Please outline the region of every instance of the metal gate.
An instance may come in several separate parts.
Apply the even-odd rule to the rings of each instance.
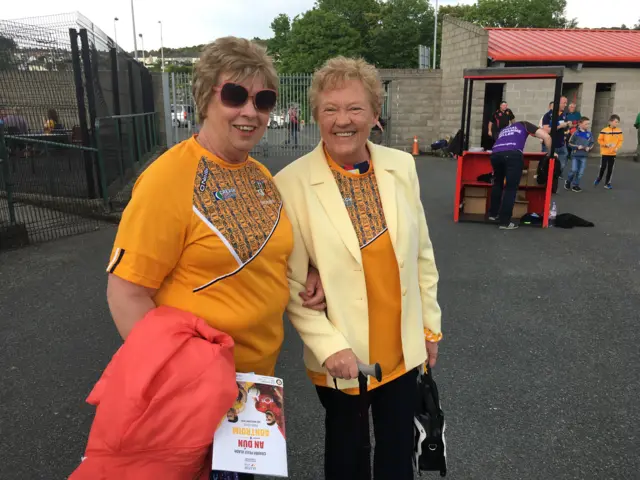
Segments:
[[[174,72],[169,75],[169,99],[171,107],[171,112],[170,116],[173,133],[172,137],[175,144],[187,139],[194,133],[197,124],[195,104],[193,100],[192,91],[192,73],[176,73]]]
[[[264,135],[251,154],[258,158],[266,158],[272,156],[286,156],[297,157],[314,149],[320,141],[319,129],[313,118],[309,98],[309,92],[313,74],[288,74],[279,76],[279,87],[278,104],[270,114],[268,127]],[[170,85],[171,119],[174,132],[173,138],[175,143],[185,140],[197,131],[196,110],[192,95],[192,75],[188,73],[171,73],[169,81]],[[382,116],[386,120],[387,128],[383,137],[383,143],[387,144],[390,113],[389,108],[388,81],[385,85],[385,93]]]

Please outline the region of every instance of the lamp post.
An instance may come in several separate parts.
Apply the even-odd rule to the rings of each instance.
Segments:
[[[114,17],[114,38],[116,50],[116,53],[118,48],[117,37],[117,23],[119,20],[119,18],[118,17]]]
[[[163,73],[165,70],[165,66],[163,48],[163,28],[162,21],[158,21],[158,22],[160,26],[161,54],[161,69]]]
[[[131,0],[131,7],[132,21],[133,29],[134,49],[134,56],[136,60],[138,60],[138,56],[137,41],[135,23],[134,7],[133,0]]]
[[[437,40],[438,18],[438,0],[436,0],[435,3],[435,13],[434,30],[433,51],[433,69],[436,69],[436,58],[437,50]]]
[[[141,40],[142,59],[143,65],[145,62],[145,51],[144,46],[143,35],[144,34],[140,33],[139,36]]]

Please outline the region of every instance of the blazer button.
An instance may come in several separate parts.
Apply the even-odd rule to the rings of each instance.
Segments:
[[[400,260],[399,263],[399,267],[402,268],[404,267],[404,260]]]
[[[404,288],[402,290],[402,296],[406,296],[407,292],[407,290],[408,289]]]

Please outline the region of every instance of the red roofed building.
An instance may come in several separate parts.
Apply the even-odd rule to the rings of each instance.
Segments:
[[[610,67],[614,64],[640,64],[640,30],[541,29],[510,29],[488,28],[488,58],[494,62],[505,62],[530,65],[539,64],[545,65],[575,63],[598,64],[603,67]],[[559,44],[564,48],[558,48]]]
[[[578,111],[592,120],[592,129],[595,133],[605,126],[611,113],[619,114],[625,137],[623,152],[634,152],[636,148],[636,131],[633,124],[640,109],[640,31],[627,30],[551,29],[514,29],[484,28],[447,16],[443,23],[443,36],[441,58],[441,93],[440,118],[442,135],[455,133],[459,128],[463,89],[463,69],[468,68],[565,65],[563,93],[569,101],[576,103]],[[517,120],[527,120],[537,125],[553,99],[554,80],[528,80],[506,81],[478,82],[474,84],[472,126],[470,146],[484,146],[489,118],[498,107],[501,100],[507,101]],[[530,148],[537,148],[534,142],[529,142]]]

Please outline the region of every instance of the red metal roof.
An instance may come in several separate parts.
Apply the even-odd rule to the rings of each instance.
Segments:
[[[549,29],[487,28],[489,35],[488,54],[494,61],[529,62],[539,62],[544,61],[561,62],[640,63],[640,30],[606,30],[584,29]]]

